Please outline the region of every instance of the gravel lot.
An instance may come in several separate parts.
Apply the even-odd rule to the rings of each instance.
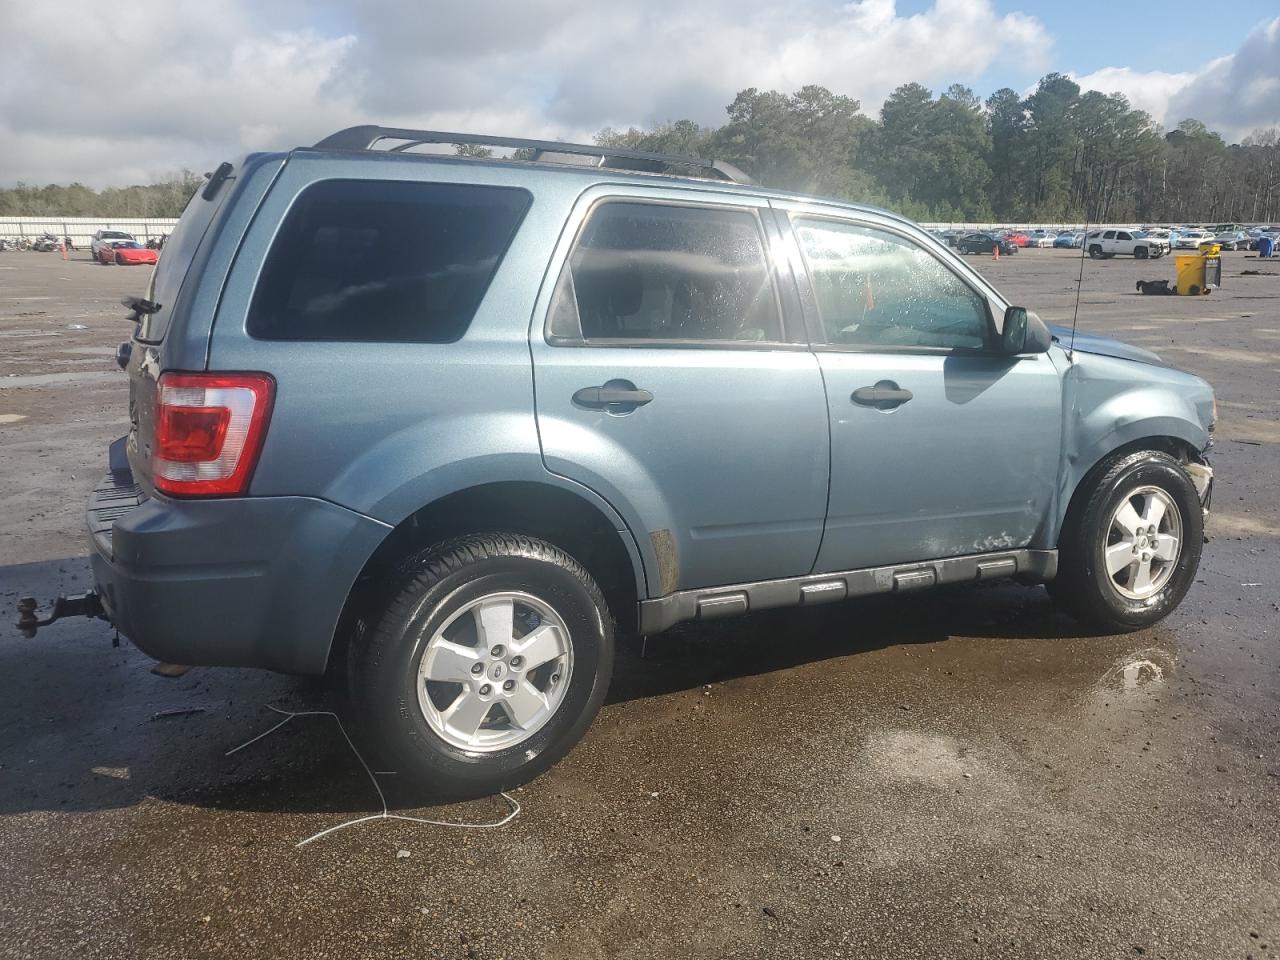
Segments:
[[[146,268],[97,267],[82,251],[66,263],[54,254],[0,254],[0,948],[0,957],[1023,957],[1267,957],[1280,950],[1280,491],[1280,264],[1226,253],[1223,290],[1199,299],[1136,296],[1135,279],[1172,278],[1173,260],[1086,262],[1079,327],[1138,343],[1211,380],[1220,395],[1215,503],[1200,577],[1181,610],[1154,630],[1122,636],[1090,636],[1052,610],[1043,589],[996,585],[682,628],[621,652],[610,701],[582,744],[560,766],[516,794],[523,812],[500,831],[453,830],[394,821],[364,824],[296,850],[295,842],[347,818],[377,811],[376,796],[330,718],[302,718],[231,758],[223,754],[278,720],[265,706],[322,707],[320,684],[246,671],[195,670],[176,680],[152,675],[149,660],[98,622],[70,621],[26,642],[12,628],[15,598],[86,589],[81,505],[105,467],[105,445],[125,430],[126,385],[111,356],[129,330],[118,298],[145,286]],[[1030,250],[979,266],[1011,297],[1052,322],[1070,322],[1079,260],[1073,251]],[[485,823],[507,812],[497,799],[402,813]],[[381,778],[397,807],[394,775]]]

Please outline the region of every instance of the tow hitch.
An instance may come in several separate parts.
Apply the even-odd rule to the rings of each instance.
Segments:
[[[34,597],[21,598],[17,603],[18,618],[17,627],[26,639],[34,638],[38,629],[65,617],[82,616],[89,618],[107,619],[99,594],[94,590],[80,595],[67,597],[61,596],[54,601],[52,611],[48,617],[40,619],[36,616],[37,602]]]

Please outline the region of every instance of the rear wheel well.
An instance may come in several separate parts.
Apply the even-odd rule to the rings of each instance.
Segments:
[[[344,659],[345,647],[354,632],[363,629],[363,622],[377,610],[400,562],[410,555],[439,542],[462,535],[497,532],[522,534],[544,540],[564,550],[589,572],[604,595],[620,635],[633,633],[638,625],[636,573],[623,539],[628,534],[618,531],[599,509],[583,498],[561,488],[534,482],[498,482],[460,490],[422,507],[395,527],[366,563],[344,605],[329,658],[331,668]]]

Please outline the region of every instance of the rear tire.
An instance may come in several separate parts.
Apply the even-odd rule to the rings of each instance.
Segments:
[[[1099,245],[1094,245],[1089,247],[1088,252],[1090,257],[1094,259],[1103,259],[1104,255],[1102,249]]]
[[[436,799],[458,799],[488,795],[530,781],[566,754],[582,736],[601,706],[612,674],[614,625],[598,585],[580,564],[554,545],[525,536],[497,533],[463,537],[428,548],[402,564],[387,594],[391,598],[373,628],[355,638],[348,659],[350,700],[358,736],[408,780]]]
[[[1144,628],[1161,620],[1181,602],[1195,577],[1203,546],[1203,515],[1194,483],[1180,464],[1166,453],[1143,450],[1103,462],[1086,477],[1070,506],[1059,543],[1058,576],[1046,586],[1056,603],[1070,615],[1090,625],[1119,633]]]

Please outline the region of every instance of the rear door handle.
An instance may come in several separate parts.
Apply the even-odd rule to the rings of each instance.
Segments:
[[[852,392],[851,399],[856,404],[875,407],[879,409],[892,409],[912,399],[913,395],[911,391],[900,387],[892,381],[880,381],[874,385],[861,387]]]
[[[610,381],[603,385],[580,388],[574,393],[572,399],[576,405],[593,409],[602,409],[612,405],[625,405],[633,408],[650,403],[655,397],[650,391],[638,388],[626,381]]]

